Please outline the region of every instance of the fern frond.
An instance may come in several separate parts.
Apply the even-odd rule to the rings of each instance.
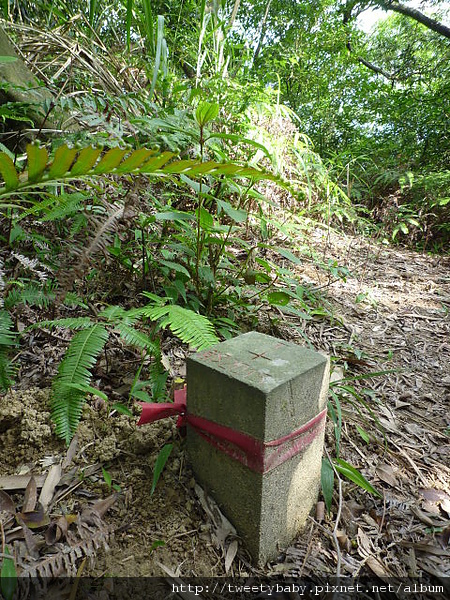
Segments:
[[[19,304],[23,304],[31,306],[37,306],[40,308],[47,308],[52,301],[54,300],[55,296],[54,292],[45,290],[33,283],[27,283],[24,288],[15,287],[6,296],[4,303],[5,308],[9,309]]]
[[[44,284],[47,280],[48,276],[48,272],[52,272],[50,268],[42,263],[36,258],[31,259],[27,257],[15,252],[11,252],[11,256],[15,258],[24,268],[31,271],[37,275],[40,281]]]
[[[52,418],[56,426],[56,434],[68,444],[76,431],[81,415],[86,393],[95,391],[89,385],[91,377],[91,370],[94,365],[108,338],[108,332],[103,325],[96,324],[89,328],[81,330],[74,335],[63,359],[59,366],[58,373],[53,383],[52,390]]]
[[[5,391],[10,387],[12,378],[14,373],[14,369],[9,359],[8,352],[9,349],[16,344],[16,333],[12,331],[13,322],[8,312],[4,310],[0,310],[0,390]]]
[[[79,211],[81,206],[89,197],[85,194],[78,192],[70,194],[62,194],[58,197],[52,196],[54,206],[49,210],[45,214],[41,219],[43,222],[48,221],[53,221],[65,218],[71,217]]]
[[[148,305],[141,310],[142,315],[154,321],[160,320],[159,324],[161,328],[169,327],[174,334],[182,341],[192,346],[196,349],[201,350],[215,344],[219,341],[215,333],[213,325],[206,317],[186,308],[175,305],[156,306]]]
[[[124,322],[118,322],[115,327],[118,332],[123,340],[128,344],[142,349],[152,354],[153,354],[157,351],[157,347],[154,342],[150,337],[143,333],[135,329],[131,326]]]
[[[88,328],[93,325],[92,320],[88,317],[74,317],[70,318],[65,318],[52,320],[48,320],[42,321],[35,323],[26,329],[34,329],[38,328],[43,329],[48,329],[50,330],[58,327],[77,330],[82,329]]]
[[[127,310],[119,306],[115,305],[108,306],[99,313],[99,318],[106,318],[110,322],[115,324],[121,322],[125,323],[128,325],[133,325],[139,317],[140,315],[133,310]]]

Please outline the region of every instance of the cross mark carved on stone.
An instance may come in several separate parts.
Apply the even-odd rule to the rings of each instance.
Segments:
[[[253,360],[255,360],[257,358],[265,358],[263,359],[272,360],[268,357],[267,357],[265,352],[260,353],[252,352],[254,351],[249,351],[250,354],[254,355],[252,359]]]

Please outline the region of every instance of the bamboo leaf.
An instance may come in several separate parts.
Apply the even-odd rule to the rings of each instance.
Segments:
[[[152,98],[156,87],[157,79],[160,66],[161,58],[161,54],[163,45],[164,35],[164,15],[157,15],[157,37],[155,58],[155,62],[150,92],[148,97]]]
[[[130,50],[131,34],[131,27],[133,11],[133,0],[127,0],[126,3],[126,40],[127,48],[128,52]]]
[[[216,200],[218,209],[221,210],[234,221],[240,223],[245,222],[248,216],[248,212],[244,209],[236,209],[231,206],[231,204],[223,200],[218,199]]]

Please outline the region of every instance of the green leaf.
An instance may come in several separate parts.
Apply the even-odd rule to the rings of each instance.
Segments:
[[[92,168],[96,162],[98,158],[101,153],[102,149],[98,147],[88,146],[82,149],[75,163],[70,172],[70,176],[74,177],[86,175]]]
[[[90,371],[93,367],[108,338],[108,332],[102,324],[96,324],[91,327],[77,332],[73,337],[62,361],[59,366],[57,375],[53,382],[52,389],[52,401],[51,406],[52,418],[56,426],[56,434],[61,437],[69,444],[78,425],[87,392],[98,394],[98,390],[89,386],[91,375]]]
[[[139,172],[144,173],[153,173],[159,169],[161,169],[175,154],[172,152],[165,152],[161,154],[152,158],[146,162],[139,168]]]
[[[263,145],[249,138],[242,137],[242,136],[237,134],[215,133],[215,132],[207,137],[206,141],[217,138],[250,145],[257,149],[262,151],[268,158],[272,158],[269,150]]]
[[[158,221],[178,221],[195,220],[194,214],[180,211],[173,210],[171,211],[160,212],[155,214],[155,219]]]
[[[332,504],[333,493],[334,489],[334,471],[332,466],[330,462],[327,458],[323,457],[322,459],[321,478],[321,483],[322,491],[328,513],[330,513]]]
[[[290,297],[287,293],[280,291],[276,291],[267,294],[267,299],[269,303],[269,304],[274,305],[286,306],[289,302],[290,301]]]
[[[165,542],[161,540],[155,540],[152,544],[150,548],[150,552],[153,552],[156,548],[161,547],[166,545],[166,542]]]
[[[108,487],[111,487],[112,483],[112,477],[110,473],[104,468],[102,466],[102,474],[105,482]]]
[[[280,247],[276,247],[275,250],[277,252],[282,256],[287,259],[293,263],[298,265],[302,264],[302,261],[290,251]]]
[[[4,548],[4,553],[7,557],[3,559],[2,567],[0,573],[0,587],[4,600],[12,600],[18,585],[17,572],[13,558],[7,558],[11,555],[7,545]]]
[[[219,112],[219,105],[216,103],[212,103],[204,101],[199,104],[195,112],[195,119],[199,126],[202,128],[209,122],[213,120],[218,116]]]
[[[228,202],[218,199],[217,200],[217,206],[219,210],[221,210],[234,221],[240,223],[245,222],[248,216],[248,212],[244,209],[236,209],[231,206]]]
[[[116,323],[115,327],[119,333],[121,338],[128,344],[142,349],[148,352],[155,353],[156,345],[155,341],[144,333],[136,329],[129,324],[123,321]]]
[[[112,409],[117,411],[119,413],[123,414],[127,416],[132,417],[134,416],[132,411],[125,405],[122,403],[113,403],[111,407]]]
[[[18,59],[17,57],[11,56],[1,55],[0,58],[0,63],[11,63],[17,61]]]
[[[206,317],[186,308],[175,305],[167,305],[161,306],[149,305],[140,310],[143,315],[155,321],[160,320],[160,327],[164,328],[168,325],[172,332],[184,342],[199,350],[204,349],[217,343],[218,339],[214,332],[214,327]]]
[[[19,178],[17,173],[13,162],[9,156],[6,153],[2,152],[0,154],[0,173],[3,178],[5,182],[6,190],[7,191],[13,190],[17,188],[19,184]]]
[[[194,166],[198,165],[198,161],[191,159],[186,159],[184,160],[176,161],[164,167],[164,172],[171,174],[180,174],[188,170]]]
[[[130,50],[131,34],[131,28],[133,13],[133,0],[126,0],[126,43],[128,52]]]
[[[136,150],[125,159],[116,169],[115,173],[129,173],[138,168],[151,156],[155,155],[156,151],[144,148]]]
[[[197,213],[197,217],[198,219],[198,214],[200,214],[200,225],[202,229],[204,229],[208,230],[213,228],[214,226],[214,220],[213,216],[209,213],[209,211],[202,207],[201,207],[196,211]]]
[[[205,195],[210,192],[210,187],[203,182],[196,181],[190,178],[183,174],[181,174],[180,177],[181,180],[193,189],[196,194],[201,193]],[[190,171],[191,175],[193,174],[192,169]]]
[[[356,428],[358,432],[362,438],[366,443],[369,443],[370,441],[370,437],[368,433],[358,425],[356,425]]]
[[[382,497],[382,494],[374,488],[360,472],[360,471],[345,461],[341,459],[337,459],[335,465],[336,470],[341,474],[351,481],[356,484],[363,489],[376,496]]]
[[[84,395],[89,393],[102,399],[107,402],[109,397],[103,392],[89,385],[80,383],[65,383],[65,387],[83,392]]]
[[[127,154],[127,150],[116,147],[111,149],[107,151],[93,170],[93,173],[97,175],[100,174],[110,173],[112,171],[120,164],[123,158]]]
[[[56,179],[66,174],[69,170],[77,154],[77,149],[69,148],[66,144],[58,148],[55,153],[54,159],[49,171],[48,176],[51,179]]]
[[[188,270],[182,265],[179,264],[172,261],[162,260],[160,258],[159,263],[166,266],[170,269],[183,274],[190,278],[190,274]]]
[[[161,474],[173,448],[173,444],[166,444],[160,451],[157,458],[155,465],[153,476],[153,480],[150,492],[150,496],[152,496],[155,490]]]
[[[46,148],[42,148],[37,144],[33,143],[27,145],[28,170],[28,181],[31,183],[35,183],[40,180],[45,169],[48,161],[48,154]]]

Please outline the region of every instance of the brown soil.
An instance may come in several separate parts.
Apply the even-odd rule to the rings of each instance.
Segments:
[[[396,249],[385,249],[354,238],[332,237],[324,240],[321,230],[316,231],[315,247],[327,246],[327,257],[335,255],[341,263],[348,264],[352,274],[343,282],[317,281],[317,271],[306,265],[298,277],[324,289],[337,317],[333,324],[326,320],[296,321],[280,312],[276,326],[267,332],[304,344],[306,336],[314,347],[339,357],[335,368],[357,376],[388,369],[392,372],[346,383],[359,393],[366,406],[353,397],[351,391],[335,387],[342,404],[344,419],[340,456],[360,470],[383,495],[380,500],[345,480],[336,488],[332,514],[312,516],[305,529],[290,548],[280,548],[280,558],[259,571],[253,568],[241,546],[227,573],[232,576],[288,574],[297,577],[324,575],[416,576],[424,574],[450,578],[450,470],[449,466],[450,434],[449,405],[450,369],[449,317],[450,297],[449,260]],[[136,419],[108,411],[101,402],[88,401],[77,436],[78,445],[70,466],[72,476],[65,482],[70,493],[50,508],[54,515],[68,512],[77,514],[97,500],[109,496],[115,489],[120,491],[98,526],[105,532],[104,543],[87,554],[91,560],[85,571],[93,575],[134,576],[166,575],[170,571],[180,577],[225,575],[225,562],[233,557],[235,537],[220,516],[214,520],[199,500],[179,430],[170,419],[136,429]],[[6,394],[0,401],[0,475],[43,473],[66,456],[67,449],[53,437],[49,419],[49,399],[48,382],[53,368],[48,368],[49,352],[32,348],[28,376],[24,373],[20,386]],[[150,494],[155,463],[159,450],[169,441],[174,447],[154,493]],[[334,457],[335,449],[332,422],[328,421],[327,450]],[[23,498],[23,489],[10,493],[19,508]],[[367,442],[358,432],[357,426],[367,433]],[[80,478],[82,471],[92,474]]]

